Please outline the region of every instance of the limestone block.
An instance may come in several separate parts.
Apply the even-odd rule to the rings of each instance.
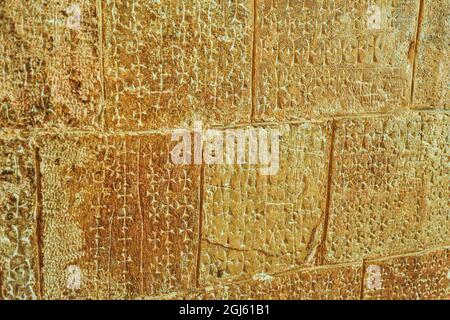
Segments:
[[[360,295],[361,271],[361,265],[349,265],[347,266],[341,266],[320,268],[295,272],[296,271],[277,276],[272,279],[265,277],[240,284],[227,286],[223,286],[219,292],[219,298],[240,299],[255,299],[298,300],[302,299],[309,300],[315,300],[320,299],[324,300],[349,299],[353,300],[358,299]]]
[[[169,162],[171,145],[170,136],[156,134],[142,135],[90,135],[63,134],[40,137],[42,163],[43,231],[44,289],[46,298],[132,298],[190,288],[195,284],[196,261],[198,237],[199,187],[199,168],[192,166],[177,166]]]
[[[449,197],[448,157],[449,125],[449,115],[444,113],[409,113],[396,116],[374,117],[343,120],[337,122],[333,165],[329,219],[326,247],[326,262],[331,263],[359,260],[368,257],[378,257],[417,251],[431,246],[449,243],[450,235],[450,227],[448,201]]]
[[[355,300],[360,298],[362,271],[362,264],[358,264],[341,265],[291,271],[272,276],[265,274],[256,275],[253,279],[244,281],[203,288],[197,291],[181,292],[163,296],[153,297],[153,299],[196,299],[209,300],[213,299],[228,300],[326,300]]]
[[[0,142],[0,299],[10,300],[23,299],[35,299],[39,297],[38,276],[38,265],[36,239],[36,229],[37,225],[36,216],[36,182],[34,162],[34,152],[26,137],[1,137]]]
[[[450,45],[448,40],[450,37],[450,26],[449,22],[450,10],[450,3],[445,0],[425,0],[424,4],[416,58],[416,70],[414,92],[414,104],[419,107],[426,108],[448,109],[450,102],[450,63],[449,59],[450,53]]]
[[[252,28],[253,24],[252,14],[253,2],[249,0],[178,1],[110,0],[104,4],[105,24],[105,72],[108,104],[107,111],[109,128],[136,130],[160,128],[171,128],[188,125],[194,120],[201,120],[208,123],[220,125],[249,122],[251,107]]]
[[[255,121],[270,121],[317,117],[323,115],[353,114],[397,110],[410,101],[413,57],[410,53],[410,47],[416,36],[416,28],[419,2],[415,0],[357,1],[328,0],[316,1],[281,1],[257,0],[256,29],[256,104]]]
[[[200,268],[200,283],[205,285],[217,282],[247,278],[258,273],[271,273],[284,271],[300,265],[314,264],[316,260],[316,253],[322,237],[326,197],[326,190],[331,128],[329,124],[325,123],[307,123],[278,127],[282,135],[280,139],[280,163],[278,172],[273,175],[263,175],[258,165],[242,164],[205,165],[202,237]],[[247,143],[246,152],[251,147]]]
[[[390,258],[383,258],[378,260],[368,261],[364,279],[364,299],[383,299],[396,300],[405,299],[409,300],[446,299],[450,299],[450,281],[449,277],[450,265],[450,261],[449,248],[444,249],[434,250],[422,253]]]
[[[98,27],[98,13],[95,1],[83,0],[75,2],[67,0],[57,1],[36,0],[32,1],[16,0],[4,0],[0,4],[0,127],[41,127],[48,126],[93,127],[101,123],[99,46]]]
[[[449,161],[450,157],[449,66],[450,1],[441,0],[0,0],[0,300],[48,299],[450,299],[450,214]],[[176,128],[188,129],[180,135],[192,138],[181,149],[190,146],[190,163],[176,164],[180,144],[171,138]],[[202,126],[203,149],[198,149],[198,127]],[[220,139],[211,144],[206,132],[218,133]]]

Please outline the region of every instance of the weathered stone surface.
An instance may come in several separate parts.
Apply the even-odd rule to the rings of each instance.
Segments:
[[[36,195],[35,190],[36,186],[34,160],[34,153],[25,137],[1,137],[0,142],[0,299],[35,299],[39,296],[37,267],[38,267],[35,232],[37,222],[35,218],[36,202]]]
[[[120,129],[172,128],[176,126],[187,125],[194,120],[201,120],[213,124],[224,124],[249,122],[251,107],[251,63],[252,41],[252,1],[247,0],[181,1],[112,0],[105,3],[105,27],[106,37],[105,70],[108,104],[108,125],[113,128]]]
[[[419,2],[415,0],[407,0],[369,1],[365,0],[349,1],[324,0],[320,1],[262,1],[257,1],[256,46],[256,89],[257,100],[255,114],[255,119],[259,121],[307,118],[323,115],[348,114],[383,111],[397,109],[409,102],[412,73],[413,58],[410,54],[410,44],[414,41]],[[381,20],[377,25],[376,13],[379,9]]]
[[[414,104],[418,107],[448,109],[450,104],[450,89],[449,85],[450,81],[450,63],[449,59],[450,53],[450,44],[448,40],[450,37],[450,26],[449,22],[450,10],[450,2],[445,0],[424,0],[423,13],[416,58],[416,70],[414,96]]]
[[[142,298],[183,299],[450,299],[450,261],[449,158],[450,154],[449,67],[450,2],[446,0],[93,0],[0,0],[0,299],[135,299]],[[200,122],[225,134],[226,130],[282,130],[280,169],[273,175],[264,175],[259,150],[244,144],[245,154],[253,150],[258,158],[257,163],[246,163],[175,165],[168,159],[174,146],[169,128],[195,128]],[[239,140],[231,144],[239,150]]]
[[[391,258],[385,258],[368,262],[368,268],[373,272],[366,272],[364,279],[364,299],[406,299],[410,300],[415,299],[450,299],[450,250],[447,248],[434,251],[411,255]]]
[[[306,123],[281,127],[283,134],[280,141],[280,165],[278,173],[274,175],[263,175],[256,165],[243,164],[206,166],[204,192],[200,276],[200,284],[207,284],[234,279],[248,278],[257,273],[270,273],[284,271],[299,265],[314,264],[316,251],[321,240],[325,207],[330,135],[331,131],[328,123]]]
[[[450,237],[450,225],[448,204],[449,192],[448,160],[449,115],[444,113],[410,113],[397,116],[391,116],[338,121],[335,139],[328,232],[326,245],[327,249],[326,262],[341,262],[358,260],[367,257],[378,257],[414,251],[434,245],[449,243]]]
[[[154,297],[160,299],[204,299],[257,300],[317,300],[321,299],[328,300],[355,300],[360,298],[362,271],[362,264],[354,264],[352,265],[342,265],[326,267],[319,267],[311,269],[298,270],[280,274],[275,276],[263,275],[256,276],[253,280],[244,281],[204,288],[198,291],[182,292],[164,296]]]
[[[36,0],[32,1],[18,0],[4,0],[0,4],[0,127],[38,127],[49,126],[92,127],[101,123],[100,91],[101,93],[100,74],[98,23],[98,14],[95,1],[83,0],[75,2],[67,0],[57,1]]]
[[[44,267],[43,271],[45,296],[49,298],[129,298],[191,288],[195,283],[196,260],[198,238],[199,186],[199,168],[191,166],[175,166],[169,162],[170,137],[158,134],[137,136],[132,135],[110,136],[85,135],[80,136],[68,135],[41,137],[43,212],[43,248]]]

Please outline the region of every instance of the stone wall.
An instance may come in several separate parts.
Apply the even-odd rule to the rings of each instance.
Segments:
[[[449,71],[450,2],[446,0],[192,0],[188,1],[166,0],[1,0],[0,13],[0,299],[450,299],[450,251],[449,158],[450,154]],[[280,139],[280,168],[274,176],[261,175],[257,166],[249,164],[174,164],[169,157],[174,145],[170,135],[177,128],[191,129],[200,120],[205,129],[276,128],[283,133]]]

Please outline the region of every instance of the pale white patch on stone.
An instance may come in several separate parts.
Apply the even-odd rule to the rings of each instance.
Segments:
[[[256,281],[272,281],[273,277],[268,274],[264,273],[257,273],[259,274],[255,274],[252,279]]]
[[[67,28],[74,30],[79,30],[81,26],[82,12],[79,4],[71,4],[70,6],[66,8],[65,12],[69,15],[66,21],[66,24]]]
[[[74,265],[71,265],[67,267],[66,272],[66,285],[68,289],[74,290],[78,290],[81,288],[82,278],[82,274],[81,270],[78,266]]]
[[[381,267],[377,265],[369,265],[367,269],[367,288],[370,290],[378,290],[382,289],[382,280]]]
[[[373,4],[372,4],[368,6],[367,13],[367,28],[370,30],[380,30],[381,28],[382,17],[381,14],[381,10],[380,6]]]

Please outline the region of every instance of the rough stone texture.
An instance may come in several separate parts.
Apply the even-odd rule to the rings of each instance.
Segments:
[[[108,126],[118,129],[172,128],[188,124],[194,120],[202,120],[211,124],[224,124],[249,122],[251,106],[252,2],[248,0],[179,1],[109,0],[104,7],[106,40],[105,57],[105,70],[108,105]]]
[[[418,0],[403,0],[369,1],[365,0],[349,1],[324,0],[318,1],[257,1],[256,82],[257,82],[255,120],[260,121],[268,121],[315,117],[321,115],[347,114],[396,110],[409,102],[413,62],[410,53],[410,45],[414,40],[418,9]],[[379,25],[368,25],[369,19],[372,15],[368,13],[369,5],[376,5],[381,11],[381,20]]]
[[[449,277],[450,265],[450,248],[445,248],[438,250],[412,255],[369,261],[366,263],[374,270],[378,270],[378,273],[365,273],[364,284],[364,299],[393,299],[397,300],[402,299],[414,300],[439,299],[450,299],[450,281]],[[378,286],[375,284],[379,281]]]
[[[431,114],[409,113],[393,117],[362,118],[337,122],[334,159],[332,177],[326,260],[328,262],[341,262],[358,260],[366,257],[383,256],[412,251],[430,246],[448,243],[450,236],[450,226],[448,202],[449,196],[448,158],[449,154],[450,123],[448,114]]]
[[[270,273],[282,271],[300,265],[314,263],[316,251],[321,239],[324,219],[330,135],[331,131],[328,123],[318,124],[308,123],[283,127],[280,145],[280,167],[277,174],[270,176],[261,174],[258,166],[246,164],[240,165],[213,165],[205,167],[205,181],[204,212],[200,274],[200,283],[207,283],[248,277],[256,273]],[[250,146],[246,145],[246,153]]]
[[[352,265],[343,265],[293,271],[277,275],[272,277],[266,274],[254,276],[254,279],[206,288],[200,291],[187,292],[157,297],[153,297],[153,299],[219,299],[242,300],[297,300],[301,299],[312,300],[355,300],[360,298],[362,267],[361,263]]]
[[[193,285],[196,267],[197,237],[199,202],[199,168],[176,166],[168,162],[170,139],[162,135],[125,136],[63,136],[43,137],[41,146],[43,179],[42,183],[43,205],[43,231],[44,289],[46,298],[132,298],[138,296],[185,289]],[[81,283],[75,290],[68,283],[67,271],[76,268],[81,272]]]
[[[450,44],[448,40],[450,37],[450,25],[449,21],[450,11],[450,2],[445,0],[424,0],[421,29],[418,44],[416,60],[416,74],[415,79],[414,102],[416,106],[424,108],[429,108],[448,109],[450,102],[450,63],[449,59],[450,51]]]
[[[32,1],[18,0],[5,0],[0,3],[0,127],[45,127],[49,126],[92,127],[101,124],[99,52],[98,47],[99,42],[97,22],[97,11],[95,1],[86,0],[76,1],[82,14],[79,26],[76,22],[75,15],[74,2],[69,0],[56,1],[36,0]]]
[[[33,161],[34,155],[33,149],[29,144],[26,137],[6,137],[0,139],[0,299],[36,299],[39,294],[37,284],[37,269],[38,265],[36,257],[35,234],[36,223],[35,216],[36,203],[35,186],[35,170]]]
[[[450,299],[448,249],[450,245],[449,176],[449,2],[445,0],[101,0],[0,0],[0,299],[132,299],[137,298],[192,299]],[[189,127],[200,119],[204,127],[281,130],[281,168],[274,176],[263,176],[261,164],[219,164],[173,165],[169,160],[172,128]]]

